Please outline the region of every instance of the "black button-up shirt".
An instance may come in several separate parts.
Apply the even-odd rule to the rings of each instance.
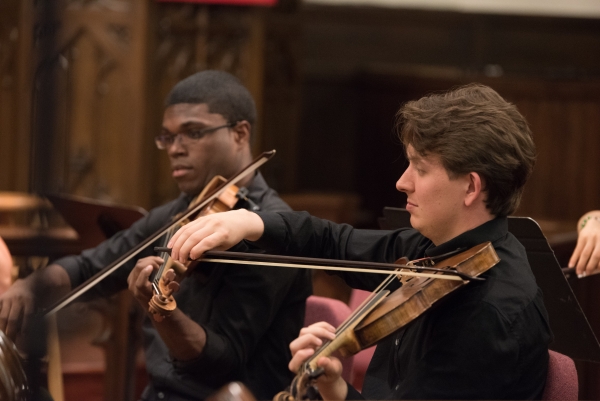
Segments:
[[[259,213],[265,224],[265,233],[257,244],[270,250],[295,255],[392,263],[403,255],[411,259],[439,255],[461,248],[470,247],[488,241],[492,243],[501,261],[481,276],[487,280],[480,282],[472,282],[441,301],[418,318],[379,343],[366,374],[362,396],[349,385],[348,399],[364,398],[369,399],[533,399],[541,396],[546,380],[548,357],[547,348],[551,334],[541,292],[530,269],[524,247],[508,231],[506,218],[497,218],[438,246],[413,229],[402,229],[394,231],[358,230],[346,225],[339,225],[312,217],[305,213]],[[372,291],[382,279],[376,275],[339,273],[351,286]]]

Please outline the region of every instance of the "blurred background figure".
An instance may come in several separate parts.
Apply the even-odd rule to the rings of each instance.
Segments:
[[[10,286],[11,282],[11,277],[13,264],[11,256],[9,251],[4,241],[0,237],[0,295]]]
[[[600,211],[596,210],[584,214],[579,220],[577,225],[578,237],[576,247],[569,261],[569,267],[576,267],[577,274],[580,278],[600,272]]]

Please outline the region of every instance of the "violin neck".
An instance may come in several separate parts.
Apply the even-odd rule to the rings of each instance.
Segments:
[[[327,342],[313,354],[313,356],[306,362],[305,367],[313,371],[317,369],[317,362],[320,357],[327,357],[338,351],[341,356],[344,357],[356,354],[364,347],[355,335],[354,328],[378,305],[379,305],[391,291],[384,289],[374,293],[341,324],[336,331],[336,337],[332,340]]]

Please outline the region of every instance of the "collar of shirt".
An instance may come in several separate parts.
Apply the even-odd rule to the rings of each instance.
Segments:
[[[463,233],[456,237],[438,246],[432,244],[425,252],[426,256],[431,257],[454,251],[460,248],[469,248],[488,241],[492,242],[492,243],[508,234],[508,222],[506,217],[500,217],[489,221],[473,229]]]

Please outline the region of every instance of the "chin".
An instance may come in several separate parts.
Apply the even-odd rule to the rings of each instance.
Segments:
[[[194,188],[190,186],[183,184],[179,184],[181,185],[178,185],[179,190],[187,195],[194,196],[200,192],[201,191],[198,191]]]

